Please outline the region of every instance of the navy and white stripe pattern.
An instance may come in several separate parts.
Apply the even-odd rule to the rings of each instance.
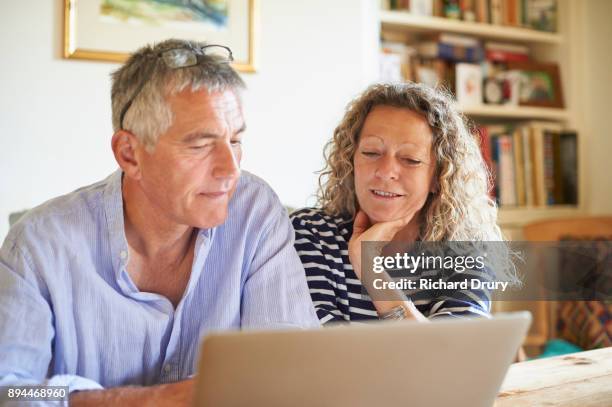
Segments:
[[[290,216],[296,233],[295,246],[304,266],[310,292],[318,317],[322,324],[333,322],[351,322],[378,319],[378,315],[370,298],[363,288],[360,281],[354,272],[348,256],[348,243],[352,234],[353,220],[326,215],[321,209],[305,208],[295,212]],[[411,291],[410,296],[419,311],[429,318],[442,317],[477,316],[489,316],[490,300],[488,293],[484,291],[457,291],[455,296],[434,297],[435,292],[422,290],[417,292]]]

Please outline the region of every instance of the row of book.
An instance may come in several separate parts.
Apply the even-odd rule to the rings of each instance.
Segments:
[[[511,64],[529,62],[529,49],[526,45],[489,41],[483,43],[475,37],[451,34],[440,34],[435,36],[429,36],[411,45],[395,41],[383,41],[380,60],[381,64],[381,81],[416,81],[435,87],[443,86],[455,94],[459,103],[465,106],[486,103],[515,105],[519,103],[519,74],[510,69]]]
[[[479,127],[478,131],[481,137],[481,149],[483,157],[493,177],[494,185],[490,193],[500,206],[529,206],[578,205],[578,187],[577,136],[576,132],[563,130],[559,123],[531,121],[518,126],[510,125],[488,125]]]
[[[451,34],[441,34],[420,42],[416,46],[416,51],[420,56],[428,58],[438,58],[452,62],[465,62],[476,63],[486,61],[496,62],[525,61],[529,60],[529,49],[526,45],[489,41],[483,43],[478,39],[474,37]]]
[[[382,0],[383,9],[407,11],[414,14],[426,16],[433,16],[466,21],[529,28],[542,31],[557,32],[557,0]]]

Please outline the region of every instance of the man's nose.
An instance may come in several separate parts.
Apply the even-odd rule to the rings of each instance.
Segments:
[[[229,142],[224,142],[217,146],[218,150],[216,156],[215,167],[213,171],[213,177],[220,179],[229,179],[236,178],[239,174],[240,170],[239,165],[239,158]]]
[[[385,179],[390,179],[394,180],[399,178],[399,163],[396,157],[388,154],[384,154],[377,161],[377,166],[375,170],[375,174],[378,178]]]

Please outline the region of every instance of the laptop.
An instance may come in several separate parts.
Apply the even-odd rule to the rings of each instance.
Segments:
[[[314,330],[248,331],[213,334],[206,337],[202,343],[195,393],[195,407],[263,406],[356,407],[426,406],[487,407],[492,406],[508,368],[512,362],[525,336],[531,321],[531,315],[527,312],[497,314],[493,319],[446,319],[423,323],[401,321],[329,327]]]

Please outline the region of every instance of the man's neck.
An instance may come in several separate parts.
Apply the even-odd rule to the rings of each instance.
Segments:
[[[122,191],[124,211],[124,221],[126,237],[129,247],[144,259],[153,261],[161,256],[170,261],[176,261],[181,259],[188,253],[193,242],[194,228],[186,225],[181,225],[174,222],[149,200],[140,188],[134,181],[124,177],[122,185]]]

